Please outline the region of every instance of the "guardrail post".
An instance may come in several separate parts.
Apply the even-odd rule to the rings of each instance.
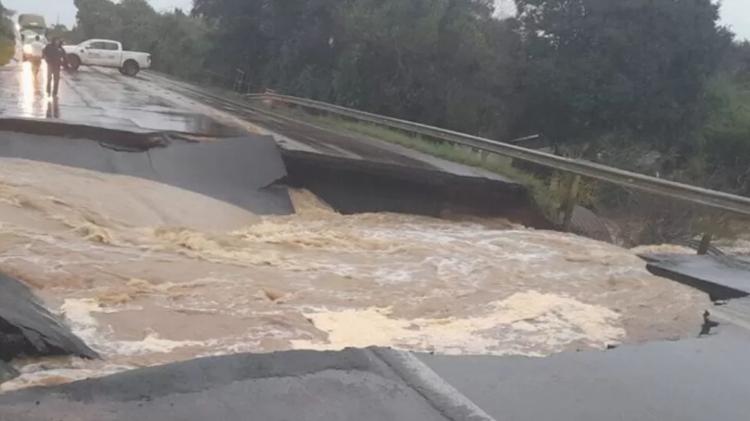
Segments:
[[[232,90],[235,92],[241,93],[245,80],[245,75],[246,75],[244,71],[240,69],[236,69],[235,75],[235,79]]]
[[[479,150],[480,158],[481,161],[483,165],[486,165],[488,160],[489,154],[489,152],[484,150]]]
[[[565,232],[570,232],[574,209],[576,205],[579,186],[581,178],[580,175],[569,175],[563,205],[563,220],[562,227]]]
[[[698,255],[705,255],[708,253],[712,240],[713,235],[710,233],[705,233],[702,238],[698,248]]]

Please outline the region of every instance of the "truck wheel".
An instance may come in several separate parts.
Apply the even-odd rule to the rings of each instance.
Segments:
[[[137,75],[137,74],[140,70],[138,63],[132,60],[127,60],[124,64],[122,68],[122,72],[126,75],[132,77]]]
[[[68,64],[71,69],[75,71],[77,71],[81,65],[81,61],[79,57],[76,55],[68,55],[67,60],[68,60]]]

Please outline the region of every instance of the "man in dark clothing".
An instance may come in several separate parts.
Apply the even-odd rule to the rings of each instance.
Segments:
[[[59,87],[61,66],[68,67],[66,54],[62,46],[62,41],[58,38],[54,38],[51,43],[46,46],[43,51],[43,57],[47,64],[48,71],[47,78],[47,94],[57,97]]]

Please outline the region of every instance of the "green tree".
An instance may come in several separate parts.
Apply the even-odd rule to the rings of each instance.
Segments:
[[[79,41],[91,38],[100,38],[121,39],[123,32],[123,22],[118,12],[118,5],[109,0],[75,0],[74,3],[77,8],[77,23],[75,31]]]
[[[226,0],[195,0],[194,15],[210,20],[217,31],[213,55],[224,68],[220,71],[228,75],[237,68],[247,71],[255,88],[270,87],[294,94],[312,97],[382,113],[472,132],[507,136],[513,115],[516,79],[519,71],[520,43],[513,21],[499,21],[492,18],[492,2],[488,0],[415,0],[406,2],[397,0],[294,0],[281,2]]]
[[[646,139],[657,138],[669,143],[688,138],[691,131],[699,127],[704,116],[703,101],[705,85],[731,41],[730,33],[717,25],[719,7],[710,0],[656,1],[652,0],[516,0],[528,62],[523,88],[527,95],[527,110],[521,124],[526,127],[541,127],[547,135],[563,140],[584,139],[603,133],[621,130]]]
[[[491,2],[458,0],[446,1],[421,0],[409,2],[363,0],[350,3],[350,7],[341,11],[342,39],[336,84],[337,100],[363,108],[476,133],[485,132],[505,136],[505,122],[512,115],[507,113],[517,75],[518,38],[514,32],[513,22],[502,22],[492,19]]]
[[[10,18],[11,16],[11,12],[3,6],[2,2],[0,2],[0,65],[4,65],[12,58],[14,51],[14,41],[15,39],[13,27],[13,23]]]
[[[11,12],[3,6],[2,2],[0,0],[0,37],[3,37],[7,39],[14,39],[13,24],[10,18],[11,16]]]
[[[732,191],[750,196],[750,43],[745,42],[741,44],[734,44],[724,58],[721,65],[721,69],[709,82],[706,103],[709,117],[701,132],[703,142],[698,171],[693,178],[704,177],[709,187]]]
[[[202,20],[193,18],[178,10],[158,16],[154,29],[154,38],[147,50],[151,52],[154,60],[154,67],[159,70],[188,79],[199,79],[205,76],[206,63],[210,61],[210,54],[212,46],[210,29]]]
[[[270,2],[259,0],[196,0],[193,14],[209,20],[216,31],[212,54],[217,71],[230,77],[237,68],[249,73],[252,85],[256,89],[266,86],[282,89],[320,98],[327,98],[329,91],[333,55],[336,26],[334,14],[339,2],[335,0],[296,0],[280,2]]]

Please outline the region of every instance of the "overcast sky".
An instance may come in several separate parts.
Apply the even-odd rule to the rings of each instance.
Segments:
[[[6,8],[22,13],[30,13],[41,14],[45,16],[49,24],[55,23],[59,17],[60,22],[70,27],[75,23],[75,18],[77,10],[73,0],[0,0]],[[188,10],[192,7],[192,0],[147,0],[158,10],[165,10],[178,7]]]
[[[73,0],[2,0],[3,4],[10,9],[21,12],[45,14],[49,24],[56,22],[59,17],[61,23],[71,26],[75,23],[76,9],[73,4]],[[750,39],[750,0],[723,0],[722,17],[724,24],[729,25],[739,38]],[[191,8],[192,0],[148,0],[158,10],[164,10],[176,7],[181,7],[186,10]],[[511,0],[496,0],[500,2],[511,2]]]

